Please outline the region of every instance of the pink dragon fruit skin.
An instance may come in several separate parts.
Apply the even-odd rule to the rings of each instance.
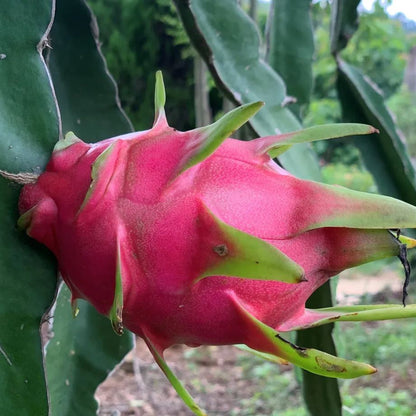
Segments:
[[[403,236],[396,238],[387,230],[416,227],[416,208],[388,197],[372,195],[298,179],[279,167],[271,158],[298,142],[355,134],[371,134],[375,129],[362,125],[335,125],[242,142],[227,137],[259,109],[262,104],[256,103],[240,107],[210,126],[182,133],[168,126],[164,113],[164,92],[162,78],[158,73],[156,89],[156,118],[152,129],[113,138],[94,144],[84,143],[71,133],[58,143],[46,168],[35,184],[27,184],[22,191],[19,204],[21,215],[19,223],[30,236],[46,245],[57,256],[60,273],[72,292],[73,301],[80,297],[92,303],[99,312],[110,317],[117,333],[124,326],[145,339],[156,359],[169,378],[174,378],[163,359],[163,351],[174,344],[201,345],[245,344],[252,349],[275,355],[316,373],[334,377],[354,377],[376,371],[371,366],[341,359],[312,349],[302,349],[285,341],[277,333],[338,320],[371,320],[370,312],[379,319],[416,316],[414,305],[402,306],[357,307],[350,309],[306,310],[305,303],[310,295],[332,276],[347,268],[380,258],[399,255],[401,243],[413,248],[415,241]]]

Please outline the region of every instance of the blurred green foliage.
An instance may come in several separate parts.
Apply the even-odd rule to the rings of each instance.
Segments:
[[[153,101],[155,72],[159,69],[163,70],[164,80],[169,95],[166,105],[168,120],[179,129],[184,130],[194,127],[193,94],[193,68],[192,51],[189,41],[171,0],[89,0],[88,2],[96,16],[99,23],[101,45],[110,71],[118,85],[122,105],[137,130],[149,129],[153,123],[154,109]]]
[[[377,1],[374,5],[374,10],[370,13],[365,13],[361,14],[359,28],[341,55],[349,63],[362,69],[364,73],[372,79],[383,92],[386,99],[396,92],[402,83],[406,64],[406,54],[409,50],[409,43],[405,32],[401,24],[398,20],[392,19],[386,12],[381,2]]]
[[[342,331],[343,333],[336,337],[337,345],[340,353],[349,358],[354,357],[355,360],[367,362],[377,367],[388,364],[392,368],[399,370],[402,365],[408,366],[410,361],[414,359],[414,349],[415,341],[411,335],[416,329],[416,324],[414,319],[401,320],[400,325],[393,321],[386,321],[367,324],[357,323],[342,325]],[[371,334],[371,343],[368,342],[370,332]],[[348,338],[344,335],[348,332]]]
[[[291,371],[282,371],[282,367],[276,364],[252,355],[242,355],[239,360],[239,364],[243,369],[243,377],[247,379],[251,379],[259,385],[258,392],[249,398],[243,400],[239,409],[230,416],[249,416],[286,415],[286,411],[290,412],[294,409],[300,410],[297,416],[306,416],[306,412],[302,405],[300,388]]]
[[[386,97],[390,97],[388,102],[390,107],[397,116],[397,122],[407,138],[412,155],[416,155],[416,98],[401,88],[408,53],[415,42],[414,33],[405,31],[400,21],[389,16],[385,10],[387,3],[377,0],[371,12],[361,12],[359,28],[340,56],[351,64],[357,66],[374,81]],[[329,50],[330,2],[322,0],[313,4],[312,13],[315,37],[316,58],[314,64],[314,78],[315,82],[312,100],[304,122],[305,126],[341,122],[341,111],[335,88],[336,76],[336,64]],[[365,191],[375,191],[375,186],[371,177],[366,171],[361,159],[360,153],[350,141],[340,139],[313,144],[320,158],[323,168],[323,176],[328,183],[337,183]]]
[[[416,403],[416,401],[412,394],[407,391],[400,390],[393,393],[388,392],[384,389],[370,388],[362,388],[353,395],[344,394],[344,405],[343,407],[345,416],[351,415],[370,416],[413,416]]]
[[[400,22],[390,17],[386,12],[380,0],[375,2],[373,12],[363,12],[360,16],[360,26],[346,48],[341,52],[341,57],[351,64],[358,67],[374,81],[383,92],[387,98],[397,91],[402,82],[406,63],[406,56],[413,42],[414,36],[405,32]],[[315,32],[315,38],[316,58],[314,66],[315,83],[314,92],[314,99],[331,98],[336,98],[335,87],[335,63],[329,52],[329,46],[330,4],[326,1],[321,1],[313,4],[312,15]]]
[[[376,192],[376,187],[372,175],[368,172],[358,168],[357,164],[348,166],[341,163],[331,163],[324,166],[322,170],[323,177],[325,182],[331,184],[338,184],[358,191],[369,192]]]

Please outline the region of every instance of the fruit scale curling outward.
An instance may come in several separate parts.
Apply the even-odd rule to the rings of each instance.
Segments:
[[[155,120],[152,129],[116,137],[94,144],[86,144],[71,133],[57,143],[45,171],[36,182],[23,187],[19,204],[21,214],[19,225],[32,237],[46,245],[57,256],[60,272],[71,291],[74,308],[77,298],[87,299],[101,313],[109,317],[116,332],[121,334],[123,325],[143,338],[163,371],[190,408],[197,414],[204,414],[171,371],[163,358],[163,351],[173,344],[202,345],[242,344],[267,356],[275,356],[281,362],[289,361],[311,372],[331,377],[351,378],[375,372],[372,366],[332,356],[317,350],[298,347],[284,340],[279,333],[328,323],[334,321],[386,319],[416,316],[416,306],[386,305],[339,307],[311,310],[305,308],[305,302],[314,291],[332,276],[347,268],[388,256],[400,256],[405,262],[404,249],[415,247],[416,241],[402,235],[394,236],[389,229],[416,228],[416,208],[393,198],[353,191],[342,187],[325,185],[295,178],[271,159],[297,143],[376,132],[371,126],[356,124],[323,125],[300,131],[242,142],[227,137],[261,108],[261,102],[244,105],[230,112],[212,125],[182,133],[168,126],[164,111],[165,95],[161,73],[156,75]]]

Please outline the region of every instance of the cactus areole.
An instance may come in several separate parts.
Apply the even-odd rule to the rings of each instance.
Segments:
[[[374,127],[358,124],[325,125],[287,134],[263,137],[245,143],[228,137],[262,107],[261,102],[244,105],[230,112],[212,125],[181,133],[168,125],[164,112],[165,92],[160,71],[156,77],[154,126],[149,130],[123,135],[92,144],[85,143],[71,133],[57,143],[45,171],[35,183],[24,186],[20,199],[20,224],[30,236],[46,245],[56,256],[61,274],[72,293],[73,306],[78,298],[86,299],[101,313],[109,317],[116,332],[121,333],[124,326],[145,340],[156,360],[182,397],[196,414],[203,414],[163,360],[163,351],[174,344],[205,345],[245,344],[249,348],[293,363],[314,373],[331,377],[351,378],[375,372],[372,366],[332,356],[317,350],[297,347],[283,339],[282,332],[314,326],[334,321],[383,319],[416,316],[416,307],[396,305],[337,307],[315,310],[305,309],[305,302],[316,289],[344,269],[389,256],[402,256],[406,249],[415,246],[415,239],[393,234],[388,230],[416,227],[416,207],[388,197],[364,193],[296,178],[275,163],[273,158],[297,143],[350,135],[375,133]]]

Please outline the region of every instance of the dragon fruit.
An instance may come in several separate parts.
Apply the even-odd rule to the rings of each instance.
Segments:
[[[415,246],[416,241],[388,230],[416,227],[416,207],[388,197],[352,191],[342,187],[325,185],[296,178],[275,163],[273,158],[297,143],[342,136],[374,133],[375,129],[367,125],[353,124],[319,126],[301,131],[243,142],[227,137],[261,108],[260,102],[241,106],[211,125],[186,132],[180,132],[168,126],[164,110],[165,94],[161,73],[156,73],[155,122],[150,130],[123,135],[92,144],[85,143],[71,133],[57,143],[45,171],[35,183],[24,186],[19,203],[20,215],[19,224],[30,236],[46,245],[57,257],[61,275],[71,291],[74,310],[78,297],[87,300],[101,313],[109,317],[116,332],[121,334],[124,326],[144,339],[159,365],[195,414],[203,414],[163,360],[163,351],[174,344],[186,344],[190,346],[241,344],[265,354],[271,354],[317,374],[335,377],[349,378],[375,372],[372,366],[332,356],[317,350],[298,347],[285,340],[279,333],[335,321],[383,319],[416,316],[416,306],[385,305],[307,310],[304,303],[314,291],[331,277],[347,268],[388,256],[400,256],[405,261],[404,250]]]

